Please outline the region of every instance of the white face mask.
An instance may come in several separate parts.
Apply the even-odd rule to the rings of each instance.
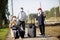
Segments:
[[[38,11],[38,16],[40,16],[41,12],[41,10]]]
[[[15,18],[13,18],[13,21],[17,19]]]
[[[21,8],[20,11],[23,11]]]
[[[19,10],[22,11],[22,9]]]
[[[37,11],[40,12],[41,12],[41,10]]]
[[[39,12],[38,15],[39,16],[40,16]]]

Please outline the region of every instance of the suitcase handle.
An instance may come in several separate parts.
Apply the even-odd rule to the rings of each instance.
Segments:
[[[34,22],[32,22],[32,18],[30,22],[32,24],[35,24],[35,19],[34,17]]]

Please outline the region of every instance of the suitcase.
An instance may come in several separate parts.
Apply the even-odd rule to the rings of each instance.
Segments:
[[[32,23],[32,20],[30,24],[29,23],[28,32],[28,37],[36,37],[36,28],[35,23]]]

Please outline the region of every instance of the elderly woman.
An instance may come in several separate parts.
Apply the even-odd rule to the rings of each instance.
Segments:
[[[10,21],[9,27],[10,29],[11,37],[14,38],[15,37],[14,33],[16,28],[13,27],[16,27],[17,23],[16,22],[16,16],[12,16],[12,17]]]

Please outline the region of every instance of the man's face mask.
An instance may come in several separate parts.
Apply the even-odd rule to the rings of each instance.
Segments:
[[[22,11],[22,9],[19,10]]]
[[[20,11],[23,11],[21,8]]]

